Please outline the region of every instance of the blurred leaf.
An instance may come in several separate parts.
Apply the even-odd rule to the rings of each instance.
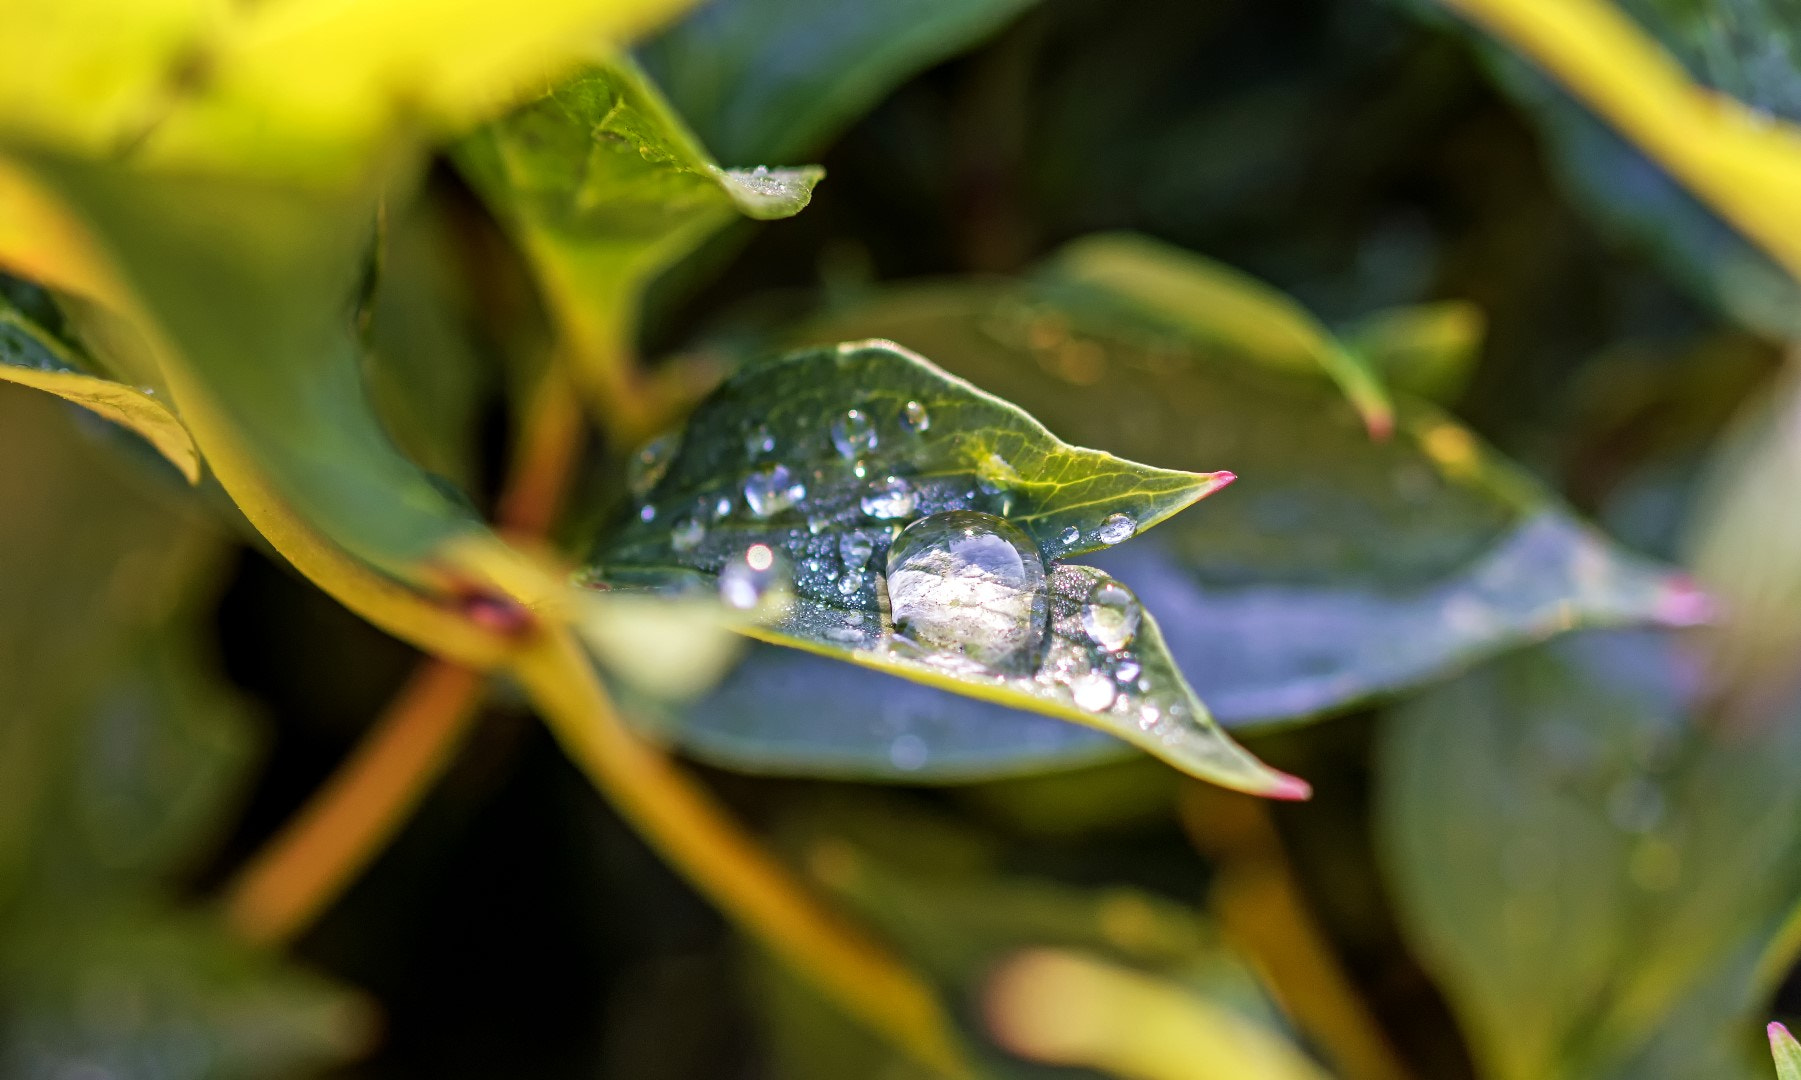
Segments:
[[[152,390],[132,387],[92,373],[93,363],[71,342],[59,339],[18,306],[17,293],[34,287],[12,279],[0,279],[0,379],[50,392],[139,434],[176,467],[191,484],[200,480],[200,457],[188,430],[166,404],[155,397]]]
[[[375,1028],[363,1002],[318,978],[282,967],[275,957],[230,938],[223,928],[195,918],[123,910],[90,903],[10,920],[0,950],[0,1072],[13,1077],[117,1076],[140,1080],[222,1080],[303,1075],[361,1053],[367,1046]]]
[[[906,78],[992,35],[1033,4],[1034,0],[893,0],[880,4],[843,3],[838,0],[710,0],[637,50],[644,66],[705,144],[724,160],[746,163],[792,159],[812,153]]]
[[[1511,655],[1396,707],[1385,719],[1380,755],[1379,836],[1406,930],[1447,989],[1488,1076],[1506,1080],[1560,1076],[1646,1080],[1763,1075],[1744,1036],[1793,947],[1782,932],[1801,893],[1801,715],[1792,701],[1762,713],[1705,714],[1695,704],[1699,670],[1669,635],[1646,631],[1583,634]]]
[[[1214,930],[1196,911],[1152,893],[1126,886],[1086,887],[1004,870],[1008,855],[1002,846],[951,819],[889,800],[822,798],[785,819],[777,835],[830,894],[885,934],[959,1006],[963,1021],[981,1033],[980,1076],[996,1080],[1043,1076],[1045,1071],[993,1047],[991,981],[997,970],[1024,950],[1049,948],[1077,953],[1156,980],[1164,1002],[1204,1010],[1257,1040],[1284,1041],[1279,1017],[1246,967],[1222,943]],[[756,973],[771,989],[756,996],[771,1024],[780,1074],[798,1080],[825,1080],[829,1077],[910,1075],[892,1068],[893,1054],[870,1042],[853,1038],[791,980],[761,964]],[[1291,1074],[1244,1072],[1246,1080]]]
[[[517,11],[468,0],[374,0],[358,3],[317,0],[239,7],[202,0],[27,0],[11,14],[7,39],[0,46],[0,112],[8,137],[96,158],[130,150],[159,163],[339,181],[359,170],[379,138],[421,118],[437,126],[460,128],[504,105],[529,83],[568,67],[574,53],[599,41],[620,41],[655,25],[684,6],[680,0],[551,0]]]
[[[1346,349],[1363,360],[1385,384],[1399,391],[1445,405],[1455,401],[1467,382],[1480,351],[1486,320],[1481,308],[1464,301],[1447,301],[1380,310],[1353,323],[1343,334]]]
[[[1801,1046],[1781,1023],[1770,1023],[1767,1032],[1777,1068],[1778,1080],[1801,1080]]]
[[[1516,0],[1446,0],[1448,4],[1543,67],[1583,103],[1615,127],[1784,266],[1792,277],[1801,278],[1801,244],[1790,224],[1801,210],[1801,132],[1767,112],[1772,102],[1730,97],[1735,87],[1748,94],[1779,87],[1783,107],[1793,109],[1794,37],[1785,16],[1774,7],[1748,2],[1728,5],[1728,18],[1681,3],[1644,3],[1642,10],[1663,12],[1664,43],[1606,0],[1567,0],[1554,6]],[[1727,94],[1697,83],[1665,46],[1679,40],[1687,53],[1711,53],[1730,74],[1712,81]]]
[[[222,560],[219,536],[192,507],[161,502],[114,476],[61,417],[27,395],[0,392],[0,455],[34,466],[0,473],[0,563],[32,570],[0,577],[0,681],[10,696],[0,719],[0,1072],[10,1077],[102,1074],[175,1080],[284,1075],[299,1066],[328,1064],[362,1048],[369,1030],[350,1000],[318,979],[284,971],[270,958],[231,941],[209,920],[163,910],[170,879],[213,841],[253,748],[243,708],[203,649],[211,586]]]
[[[660,410],[642,405],[632,367],[638,302],[648,281],[736,216],[765,219],[788,217],[805,207],[822,173],[818,168],[729,170],[718,167],[630,60],[615,59],[587,70],[464,140],[457,151],[462,168],[526,251],[557,320],[576,373],[631,438]]]
[[[1393,408],[1380,381],[1372,374],[1361,356],[1340,344],[1321,323],[1291,298],[1247,274],[1187,251],[1135,234],[1099,234],[1071,242],[1053,260],[1050,271],[1061,278],[1108,292],[1184,336],[1223,347],[1251,360],[1302,370],[1317,368],[1328,373],[1361,413],[1373,436],[1386,437],[1394,425]]]
[[[1297,795],[1305,785],[1266,769],[1224,736],[1167,657],[1155,624],[1128,592],[1092,568],[1044,565],[1043,556],[1079,554],[1123,542],[1218,488],[1230,476],[1162,471],[1060,443],[1022,411],[884,342],[866,342],[792,354],[744,367],[695,412],[668,460],[656,462],[641,512],[601,546],[594,577],[611,584],[687,588],[715,580],[729,603],[754,606],[779,554],[792,569],[793,603],[755,636],[1109,731],[1196,775],[1252,792]],[[905,593],[888,554],[905,523],[913,522],[921,568],[985,592],[980,598],[956,585]],[[1017,580],[959,554],[965,524],[985,531],[973,541],[1010,555]],[[955,643],[939,639],[890,605],[920,604],[921,618],[943,620]],[[891,738],[856,747],[878,772],[895,766]],[[1110,593],[1118,600],[1098,617],[1126,620],[1118,641],[1086,625]],[[837,748],[807,753],[815,762]]]
[[[1692,622],[1706,612],[1691,585],[1620,550],[1584,526],[1527,476],[1489,451],[1469,431],[1423,402],[1399,400],[1395,436],[1374,443],[1335,387],[1315,374],[1277,370],[1146,321],[1105,294],[1050,281],[1015,286],[990,282],[954,282],[900,289],[807,327],[796,339],[816,341],[877,334],[934,357],[951,370],[1027,408],[1064,437],[1126,456],[1195,468],[1228,466],[1244,478],[1206,507],[1096,561],[1156,604],[1173,656],[1223,723],[1240,727],[1305,718],[1398,690],[1495,651],[1582,625]]]

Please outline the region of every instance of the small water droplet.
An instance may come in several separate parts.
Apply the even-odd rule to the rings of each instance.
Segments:
[[[776,446],[776,440],[766,425],[758,425],[748,433],[745,439],[745,449],[751,459],[755,460],[765,454],[773,452]]]
[[[1142,667],[1139,661],[1129,656],[1120,658],[1114,666],[1114,676],[1123,689],[1128,689],[1140,676],[1142,672]]]
[[[745,481],[743,493],[747,505],[753,515],[760,519],[766,519],[789,508],[805,494],[804,486],[795,483],[789,469],[783,465],[777,464],[759,469]]]
[[[916,506],[916,496],[912,486],[900,477],[890,475],[880,480],[872,482],[861,500],[861,506],[864,513],[877,519],[890,520],[905,518],[914,513]]]
[[[924,432],[930,428],[931,420],[929,413],[925,406],[917,401],[908,401],[903,408],[902,418],[905,425],[912,432]]]
[[[824,515],[815,514],[808,517],[807,522],[807,527],[810,534],[818,535],[831,525],[831,519]]]
[[[634,453],[627,464],[627,486],[634,498],[642,500],[648,496],[665,475],[675,455],[678,438],[673,432],[650,439]]]
[[[864,576],[860,571],[849,570],[838,580],[837,585],[838,590],[842,595],[851,596],[860,590],[863,584]]]
[[[719,590],[721,598],[727,605],[742,610],[754,609],[771,590],[784,581],[784,575],[772,549],[765,544],[754,544],[741,556],[727,563],[719,575]]]
[[[706,527],[698,518],[689,517],[678,522],[671,528],[670,539],[672,547],[679,552],[689,552],[699,546],[706,536]]]
[[[639,510],[639,517],[642,522],[648,523],[654,521],[656,516],[656,509],[653,505],[647,504]]]
[[[729,518],[734,508],[734,503],[731,495],[720,495],[709,509],[712,522],[717,523]]]
[[[919,520],[900,533],[887,556],[887,587],[895,630],[928,648],[964,655],[991,668],[1020,668],[1028,666],[1044,635],[1048,602],[1043,565],[1035,544],[1016,526],[999,517],[972,511],[948,511]]]
[[[1110,652],[1119,652],[1129,645],[1135,637],[1141,618],[1141,611],[1138,601],[1128,589],[1116,582],[1105,581],[1096,585],[1081,613],[1081,619],[1084,630],[1091,639]]]
[[[830,433],[833,443],[840,455],[847,459],[853,459],[874,450],[878,444],[878,432],[866,408],[851,408],[831,425]]]
[[[1059,534],[1058,540],[1065,548],[1074,547],[1080,538],[1080,531],[1075,525],[1065,527]]]
[[[1127,514],[1115,513],[1106,518],[1096,533],[1096,537],[1102,544],[1115,545],[1133,537],[1137,529],[1137,522]]]
[[[1101,712],[1111,707],[1118,696],[1118,688],[1113,680],[1102,672],[1092,671],[1072,679],[1069,688],[1076,706],[1090,712]]]

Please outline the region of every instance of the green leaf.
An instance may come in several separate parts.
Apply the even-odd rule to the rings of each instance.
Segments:
[[[1099,564],[1154,602],[1175,660],[1224,724],[1243,727],[1304,719],[1404,688],[1499,650],[1579,626],[1695,622],[1706,606],[1686,580],[1610,544],[1456,421],[1421,401],[1400,398],[1393,437],[1373,442],[1338,389],[1315,372],[1274,369],[1210,339],[1194,339],[1105,292],[1052,279],[1026,283],[950,282],[902,288],[821,320],[795,338],[811,342],[872,334],[894,340],[1025,408],[1064,438],[1138,460],[1154,460],[1189,469],[1228,466],[1242,478],[1201,513],[1185,515],[1141,540],[1102,557]]]
[[[987,38],[1032,5],[1034,0],[899,0],[875,5],[833,0],[711,0],[637,50],[643,64],[705,144],[725,160],[744,162],[787,160],[812,153],[906,78]]]
[[[1801,1043],[1797,1042],[1784,1025],[1773,1022],[1768,1025],[1767,1032],[1777,1069],[1778,1080],[1801,1080]]]
[[[1441,404],[1451,404],[1464,389],[1480,350],[1486,321],[1481,308],[1464,301],[1447,301],[1381,310],[1356,321],[1342,333],[1346,348],[1365,362],[1385,384],[1397,390]]]
[[[1669,634],[1613,631],[1577,635],[1508,656],[1397,707],[1384,718],[1379,755],[1379,840],[1406,931],[1451,998],[1488,1076],[1503,1080],[1566,1075],[1618,1080],[1765,1075],[1743,1036],[1794,952],[1784,932],[1801,891],[1801,715],[1794,699],[1728,714],[1703,712],[1696,663]]]
[[[618,59],[590,68],[464,140],[457,151],[461,167],[526,252],[558,322],[575,372],[627,428],[643,419],[632,414],[635,386],[630,370],[638,305],[647,282],[737,216],[766,219],[790,216],[804,207],[823,172],[817,168],[726,170],[716,165],[631,61]]]
[[[200,457],[190,433],[170,407],[156,397],[153,389],[130,386],[94,373],[94,362],[74,343],[60,338],[25,312],[16,299],[21,291],[34,288],[14,279],[0,278],[0,379],[55,394],[140,435],[182,473],[191,484],[200,480]]]
[[[863,342],[801,352],[746,366],[702,405],[646,493],[644,509],[602,545],[595,579],[621,585],[719,584],[728,600],[740,603],[778,554],[792,567],[793,603],[756,636],[978,697],[1098,727],[1211,781],[1260,793],[1299,796],[1305,785],[1267,769],[1223,735],[1170,660],[1154,621],[1128,592],[1098,570],[1042,561],[1108,547],[1156,524],[1224,484],[1230,474],[1185,473],[1151,468],[1059,442],[1027,414],[886,342]],[[922,559],[954,581],[980,578],[980,568],[954,565],[957,539],[930,532],[947,512],[968,513],[990,542],[1013,548],[1018,579],[991,579],[995,589],[974,617],[930,583],[904,592],[887,555],[904,523],[924,521],[914,532]],[[1137,628],[1114,636],[1084,627],[1096,603]]]
[[[1393,410],[1385,389],[1359,356],[1343,347],[1317,319],[1284,293],[1234,268],[1134,233],[1093,235],[1070,243],[1051,261],[1051,272],[1068,280],[1101,289],[1137,307],[1144,314],[1193,339],[1215,343],[1246,358],[1282,367],[1325,370],[1360,411],[1372,435],[1384,438],[1393,426]]]

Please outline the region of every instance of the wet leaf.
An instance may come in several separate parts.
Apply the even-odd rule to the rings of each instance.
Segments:
[[[717,166],[632,62],[619,58],[590,68],[464,140],[457,153],[463,169],[525,250],[554,311],[579,376],[627,426],[634,422],[630,368],[638,306],[646,283],[712,233],[737,217],[768,219],[790,216],[804,207],[823,172],[817,168],[727,170]]]
[[[1061,443],[1020,410],[887,343],[866,341],[797,353],[746,366],[699,408],[646,492],[643,510],[601,546],[594,577],[618,586],[717,588],[733,606],[754,607],[765,592],[792,585],[791,603],[755,634],[769,641],[817,652],[958,692],[1092,726],[1131,742],[1198,776],[1257,793],[1298,796],[1306,786],[1265,768],[1224,736],[1168,657],[1155,622],[1128,590],[1092,568],[1043,562],[1119,544],[1221,486],[1230,475],[1162,471]]]
[[[199,481],[201,459],[189,432],[170,407],[156,397],[153,389],[133,387],[95,373],[95,364],[76,344],[60,338],[25,312],[16,300],[21,291],[35,288],[17,280],[0,278],[0,379],[55,394],[140,435],[180,471],[190,483]]]
[[[1239,728],[1305,718],[1400,689],[1503,648],[1584,625],[1692,622],[1706,614],[1705,603],[1686,581],[1609,543],[1454,420],[1421,401],[1400,398],[1393,438],[1374,442],[1335,386],[1315,374],[1272,369],[1213,342],[1193,340],[1100,292],[1052,279],[1017,286],[985,282],[949,283],[900,289],[810,327],[805,340],[877,334],[932,356],[950,370],[1021,404],[1063,437],[1125,456],[1191,468],[1228,464],[1242,478],[1200,513],[1184,515],[1141,541],[1100,557],[1098,564],[1153,601],[1174,657],[1224,724]]]
[[[1793,700],[1724,714],[1700,706],[1698,666],[1669,634],[1613,631],[1581,634],[1510,655],[1398,706],[1384,718],[1379,761],[1379,839],[1406,930],[1451,997],[1487,1075],[1502,1080],[1564,1075],[1623,1080],[1768,1076],[1747,1035],[1795,948],[1783,932],[1801,892],[1801,711]]]
[[[985,38],[1032,5],[1033,0],[906,0],[877,4],[846,4],[830,0],[711,0],[637,50],[644,65],[708,148],[725,160],[745,162],[784,160],[810,154],[904,79]]]

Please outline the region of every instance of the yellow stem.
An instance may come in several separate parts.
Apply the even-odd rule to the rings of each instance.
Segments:
[[[658,750],[625,728],[580,646],[566,629],[551,627],[519,654],[513,669],[568,755],[662,855],[751,935],[809,979],[852,1015],[891,1040],[924,1065],[949,1078],[973,1076],[959,1049],[948,1015],[928,985],[888,951],[810,893],[706,792]]]
[[[224,910],[228,921],[245,938],[264,943],[286,942],[310,925],[399,830],[466,735],[481,695],[484,676],[470,669],[439,660],[425,662],[354,753],[317,794],[241,872],[227,893]]]
[[[1199,783],[1185,784],[1179,807],[1182,824],[1196,847],[1219,864],[1212,902],[1227,937],[1254,963],[1297,1024],[1319,1042],[1345,1080],[1408,1080],[1409,1072],[1339,964],[1326,935],[1308,911],[1264,802]]]

